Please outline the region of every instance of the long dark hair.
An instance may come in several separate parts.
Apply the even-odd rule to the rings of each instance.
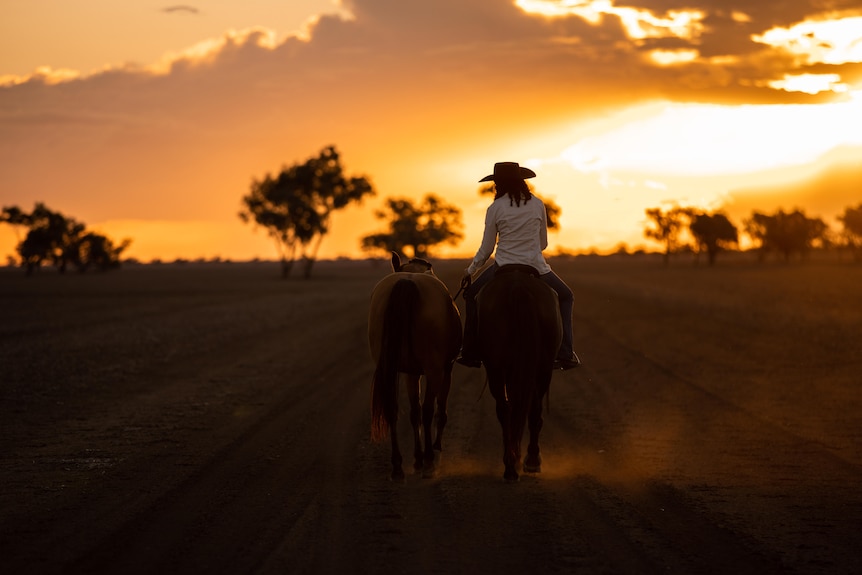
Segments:
[[[515,205],[520,206],[521,201],[527,202],[531,199],[532,195],[529,187],[526,181],[522,179],[502,179],[495,182],[495,200],[507,195],[510,197],[510,205]]]

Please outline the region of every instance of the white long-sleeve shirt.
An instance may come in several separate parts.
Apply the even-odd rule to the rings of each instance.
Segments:
[[[541,252],[548,246],[546,209],[543,202],[536,196],[518,205],[511,202],[507,194],[493,201],[486,212],[484,233],[481,245],[467,270],[469,274],[474,275],[487,261],[496,247],[495,260],[498,265],[521,264],[533,266],[541,275],[552,271]]]

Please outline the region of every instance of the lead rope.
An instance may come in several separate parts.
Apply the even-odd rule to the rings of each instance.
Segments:
[[[470,287],[472,283],[472,278],[469,276],[467,276],[462,279],[459,289],[453,298],[453,300],[457,300],[458,295],[462,294],[462,291]]]

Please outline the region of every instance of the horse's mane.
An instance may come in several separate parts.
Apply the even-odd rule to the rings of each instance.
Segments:
[[[405,265],[413,265],[424,266],[429,270],[433,268],[432,264],[428,261],[424,259],[420,258],[411,258]]]
[[[426,273],[433,273],[433,267],[431,263],[425,259],[413,257],[406,263],[402,264],[400,258],[396,252],[392,252],[392,258],[391,260],[393,271],[397,272]]]

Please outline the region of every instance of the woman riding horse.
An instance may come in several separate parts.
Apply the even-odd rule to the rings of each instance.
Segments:
[[[555,367],[559,369],[570,369],[578,366],[581,362],[573,350],[572,321],[573,293],[563,280],[554,273],[542,254],[548,244],[546,211],[543,202],[531,193],[525,179],[536,177],[535,172],[514,162],[501,162],[494,165],[494,173],[483,178],[479,182],[493,181],[496,193],[494,201],[486,212],[484,233],[481,245],[462,279],[462,285],[468,286],[464,292],[466,316],[465,320],[463,348],[457,363],[470,367],[481,367],[481,360],[477,338],[477,315],[475,299],[479,291],[503,265],[512,264],[531,266],[537,270],[539,277],[557,293],[563,328],[562,342],[556,355]],[[495,262],[473,282],[472,277],[487,261],[496,246]]]

